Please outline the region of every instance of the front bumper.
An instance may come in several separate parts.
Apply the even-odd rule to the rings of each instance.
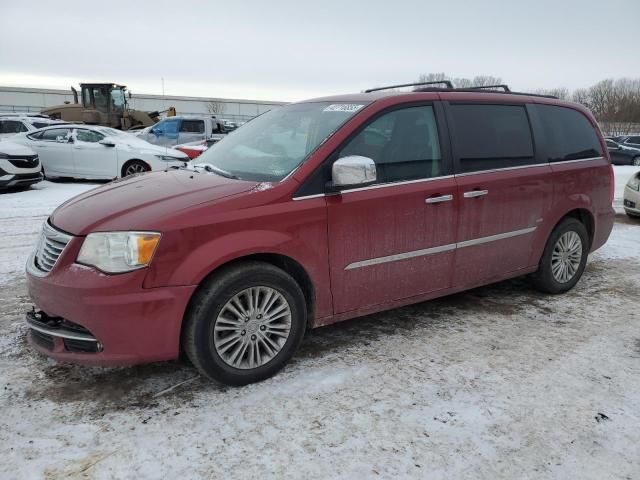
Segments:
[[[18,174],[7,174],[0,177],[0,188],[4,189],[6,188],[19,187],[31,185],[39,182],[43,180],[43,175],[39,171],[38,173]]]
[[[45,275],[34,275],[32,264],[27,268],[27,284],[29,293],[38,311],[28,314],[27,324],[30,328],[28,339],[30,344],[41,353],[61,361],[104,366],[127,365],[173,359],[179,356],[180,332],[184,312],[196,286],[186,286],[143,288],[143,281],[146,274],[145,269],[118,275],[107,275],[90,268],[73,263],[82,242],[80,238],[74,237],[66,247],[52,271]],[[67,338],[71,332],[74,338]]]

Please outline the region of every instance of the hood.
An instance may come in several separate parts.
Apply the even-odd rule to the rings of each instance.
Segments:
[[[130,134],[128,134],[115,137],[111,137],[117,144],[118,148],[133,149],[147,154],[160,155],[167,155],[182,159],[188,160],[187,156],[183,152],[177,151],[170,147],[160,146],[152,144],[141,138]]]
[[[155,172],[125,178],[91,190],[73,198],[58,207],[50,217],[51,223],[60,229],[74,235],[84,235],[96,231],[141,230],[162,231],[162,219],[174,215],[181,210],[204,203],[215,201],[250,190],[258,183],[228,179],[214,174],[200,173],[184,170],[172,170]]]
[[[19,143],[9,140],[5,140],[0,143],[0,154],[4,154],[14,156],[31,156],[35,155],[35,152],[29,148]]]

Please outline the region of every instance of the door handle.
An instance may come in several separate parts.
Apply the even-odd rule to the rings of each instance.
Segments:
[[[488,195],[488,190],[474,190],[472,191],[464,192],[463,197],[466,198],[472,198],[484,196]]]
[[[424,203],[431,204],[440,203],[450,201],[454,200],[453,199],[453,195],[449,194],[450,195],[446,195],[431,197],[426,199]]]

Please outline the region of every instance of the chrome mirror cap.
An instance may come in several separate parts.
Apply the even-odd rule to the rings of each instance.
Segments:
[[[375,162],[370,158],[362,156],[353,155],[340,158],[333,163],[332,168],[332,186],[337,189],[351,186],[355,186],[369,184],[376,181],[377,175]]]

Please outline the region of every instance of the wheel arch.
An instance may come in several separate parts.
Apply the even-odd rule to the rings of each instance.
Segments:
[[[218,265],[200,280],[189,301],[187,311],[196,295],[212,276],[217,274],[224,270],[246,262],[263,262],[279,268],[289,274],[296,282],[300,287],[303,293],[307,310],[307,328],[312,327],[315,316],[315,301],[316,297],[315,290],[311,277],[305,268],[296,260],[289,256],[279,253],[263,252],[265,253],[254,253],[241,256],[227,261]]]

